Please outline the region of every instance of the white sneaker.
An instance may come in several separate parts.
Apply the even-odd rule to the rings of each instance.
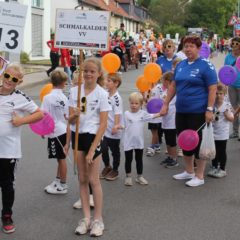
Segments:
[[[82,207],[82,203],[80,198],[79,200],[74,203],[73,206],[74,209],[81,209]],[[93,195],[90,195],[89,198],[90,207],[93,207],[94,209],[94,204]]]
[[[159,145],[158,147],[154,147],[155,153],[160,153],[161,151],[161,147]]]
[[[147,156],[151,156],[151,157],[155,155],[155,150],[153,148],[149,147],[148,146],[146,153]]]
[[[53,189],[51,188],[56,187],[60,184],[60,180],[59,179],[55,179],[52,183],[45,187],[44,190],[47,191],[49,189]]]
[[[148,181],[142,176],[138,176],[135,181],[141,185],[148,185]]]
[[[190,180],[185,183],[186,185],[192,187],[196,187],[204,184],[204,179],[199,179],[199,178],[195,176],[196,177],[194,177]]]
[[[75,230],[75,234],[80,235],[86,234],[90,229],[90,220],[86,218],[84,218],[80,220],[76,229]]]
[[[90,234],[91,237],[98,237],[103,235],[104,227],[104,223],[102,221],[98,220],[94,220],[91,225],[91,229]]]
[[[217,169],[215,167],[211,167],[208,173],[206,174],[209,175],[207,176],[214,177],[217,171]]]
[[[133,177],[126,177],[125,180],[125,185],[128,186],[132,186],[133,185],[132,178]]]
[[[185,171],[179,174],[173,175],[173,178],[177,180],[180,180],[191,179],[196,176],[195,175],[194,173],[192,174],[188,173]]]
[[[68,186],[65,184],[61,184],[59,183],[55,188],[54,186],[52,187],[47,189],[46,192],[50,194],[66,194],[68,191]]]
[[[227,176],[227,175],[226,171],[222,170],[223,169],[220,169],[216,170],[216,171],[213,176],[213,177],[220,178]]]

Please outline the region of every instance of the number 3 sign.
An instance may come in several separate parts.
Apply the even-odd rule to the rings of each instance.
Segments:
[[[16,53],[20,53],[22,48],[23,34],[27,9],[27,6],[25,6],[20,4],[0,2],[0,51],[3,51]]]

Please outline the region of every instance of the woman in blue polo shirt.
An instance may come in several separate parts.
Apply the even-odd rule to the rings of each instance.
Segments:
[[[163,115],[167,114],[169,102],[176,94],[176,125],[177,133],[180,134],[183,130],[188,129],[198,130],[205,122],[211,122],[213,119],[213,110],[216,94],[217,75],[214,67],[206,58],[199,57],[199,53],[202,43],[198,36],[189,36],[184,39],[184,49],[187,59],[182,61],[177,65],[174,73],[174,77],[162,110]],[[204,171],[206,163],[204,160],[199,159],[199,151],[201,140],[201,131],[199,131],[200,139],[198,146],[192,151],[183,151],[185,163],[185,171],[182,173],[174,175],[173,178],[177,180],[189,179],[185,184],[192,187],[199,186],[204,184]],[[194,156],[197,164],[196,172],[194,172]]]
[[[225,57],[224,65],[229,65],[234,66],[238,74],[237,73],[237,78],[235,82],[228,87],[229,100],[230,100],[232,107],[236,110],[240,105],[240,71],[235,67],[237,58],[240,56],[240,37],[234,37],[231,41],[231,43],[232,53],[227,54],[226,59]],[[240,141],[239,126],[239,116],[237,115],[234,116],[233,128],[233,132],[230,136],[230,138],[237,138],[237,136],[239,141]]]

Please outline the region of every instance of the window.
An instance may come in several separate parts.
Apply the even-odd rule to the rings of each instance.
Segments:
[[[43,0],[32,0],[32,7],[42,8],[43,6]]]

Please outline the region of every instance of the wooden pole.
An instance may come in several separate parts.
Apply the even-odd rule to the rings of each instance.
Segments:
[[[81,86],[83,81],[82,80],[82,75],[83,57],[83,51],[81,48],[80,53],[79,69],[78,82],[78,88],[77,103],[77,107],[80,108],[81,90]],[[76,127],[75,138],[74,155],[74,170],[76,169],[78,156],[78,137],[80,122],[80,115],[79,115],[76,120]]]

